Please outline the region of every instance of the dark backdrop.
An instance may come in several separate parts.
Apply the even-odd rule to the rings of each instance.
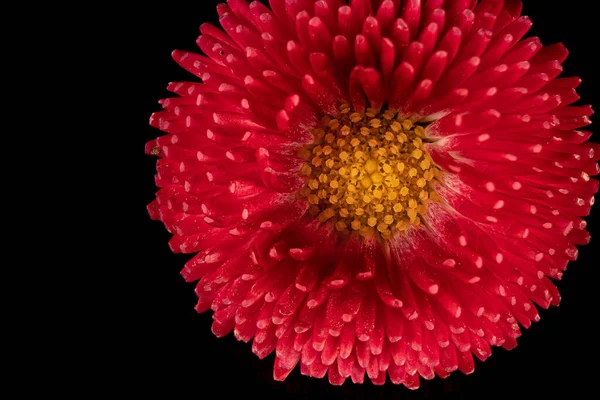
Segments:
[[[456,372],[445,380],[422,381],[421,388],[415,392],[388,383],[381,388],[371,384],[355,385],[348,381],[341,387],[333,387],[327,381],[301,376],[298,366],[283,384],[272,380],[274,354],[261,361],[251,351],[251,345],[237,342],[232,334],[218,340],[211,332],[211,313],[197,314],[193,308],[196,302],[193,284],[186,284],[178,273],[190,256],[172,254],[166,244],[170,237],[161,224],[148,219],[145,207],[153,198],[155,190],[153,178],[155,158],[143,155],[144,143],[159,135],[159,131],[148,126],[148,119],[152,112],[159,110],[158,100],[170,96],[166,89],[167,82],[196,79],[175,64],[169,55],[174,48],[200,52],[195,43],[200,23],[207,22],[217,23],[216,0],[197,0],[193,2],[172,1],[143,6],[134,13],[120,14],[118,18],[126,23],[128,33],[119,40],[125,51],[117,63],[122,67],[115,83],[128,109],[127,117],[132,125],[126,136],[126,151],[133,166],[130,186],[135,194],[128,198],[128,218],[134,219],[134,230],[122,233],[129,246],[126,267],[135,278],[127,287],[127,328],[123,329],[124,347],[114,362],[126,370],[119,380],[127,382],[135,394],[160,394],[166,398],[181,398],[179,394],[187,393],[187,398],[228,398],[233,395],[329,398],[379,398],[480,399],[527,395],[551,398],[567,395],[575,397],[596,389],[598,331],[596,327],[598,283],[589,277],[598,266],[599,210],[595,206],[596,221],[591,221],[588,228],[595,238],[590,245],[580,249],[579,260],[571,264],[563,280],[557,283],[563,299],[560,307],[541,311],[541,321],[524,331],[517,348],[509,352],[497,348],[485,364],[477,361],[475,373],[469,376]],[[539,36],[545,45],[562,41],[571,52],[564,66],[564,75],[578,75],[584,80],[579,90],[582,104],[594,104],[598,69],[596,40],[598,20],[591,0],[556,1],[525,0],[524,13],[533,19],[534,25],[528,36]]]

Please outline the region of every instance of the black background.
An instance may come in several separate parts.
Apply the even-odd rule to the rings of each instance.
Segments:
[[[467,377],[457,371],[445,380],[421,381],[421,389],[413,391],[387,383],[384,387],[373,386],[366,378],[365,384],[355,385],[348,379],[342,387],[332,387],[326,379],[318,380],[300,375],[298,366],[283,383],[272,381],[273,354],[261,361],[251,351],[251,345],[237,342],[232,334],[218,340],[211,332],[211,313],[197,314],[193,308],[196,302],[193,284],[186,284],[178,273],[190,256],[172,254],[167,245],[170,236],[161,224],[150,220],[144,208],[154,197],[154,158],[143,155],[144,143],[161,134],[147,124],[151,113],[159,110],[158,99],[170,97],[165,88],[168,82],[195,79],[172,60],[170,54],[174,48],[200,52],[195,44],[200,24],[207,21],[217,25],[216,0],[198,0],[193,2],[173,1],[144,6],[143,12],[119,15],[127,26],[127,34],[120,38],[125,57],[116,61],[120,72],[116,82],[127,107],[126,118],[131,118],[124,149],[133,162],[131,190],[136,194],[127,197],[128,217],[134,221],[134,230],[122,233],[132,245],[127,249],[128,267],[135,279],[127,287],[127,328],[122,335],[127,338],[126,349],[116,356],[115,363],[126,369],[124,379],[138,395],[164,393],[164,397],[208,398],[238,395],[303,398],[375,398],[482,399],[511,396],[532,395],[541,398],[578,397],[596,389],[598,331],[597,327],[597,282],[589,278],[598,264],[599,211],[597,205],[593,211],[596,221],[588,219],[590,231],[595,240],[589,245],[580,249],[578,261],[571,263],[563,281],[556,283],[562,295],[561,307],[541,311],[542,320],[524,331],[517,348],[509,352],[494,348],[493,355],[484,363],[476,362],[475,373]],[[579,75],[584,81],[578,90],[581,104],[596,104],[597,67],[595,42],[598,20],[591,1],[577,0],[556,2],[525,0],[524,13],[532,18],[534,24],[527,36],[539,36],[545,45],[563,41],[571,54],[564,64],[564,76]]]

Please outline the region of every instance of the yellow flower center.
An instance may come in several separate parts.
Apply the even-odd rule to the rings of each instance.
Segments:
[[[386,110],[382,113],[371,108],[362,113],[352,112],[350,105],[342,105],[337,116],[326,115],[322,120],[322,127],[313,130],[315,142],[303,149],[300,155],[307,161],[300,172],[307,177],[307,184],[299,193],[311,203],[310,212],[324,222],[333,219],[336,229],[347,234],[356,231],[366,237],[377,233],[386,240],[396,231],[404,231],[410,226],[419,226],[427,208],[428,201],[439,201],[439,197],[434,188],[441,174],[424,148],[425,132],[423,127],[401,117],[394,110]]]

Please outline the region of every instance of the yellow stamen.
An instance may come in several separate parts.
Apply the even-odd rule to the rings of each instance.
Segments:
[[[403,118],[393,110],[380,110],[369,108],[363,112],[354,112],[348,104],[340,106],[338,115],[327,115],[322,118],[320,127],[312,131],[314,139],[312,144],[298,151],[297,155],[306,161],[299,174],[307,179],[306,186],[297,192],[310,203],[309,213],[323,223],[332,220],[336,230],[345,235],[355,232],[366,238],[375,235],[385,240],[391,238],[395,232],[404,232],[410,227],[420,226],[427,213],[427,204],[431,201],[442,201],[434,189],[441,176],[441,172],[433,163],[423,144],[432,141],[422,126]]]
[[[370,159],[365,163],[364,167],[365,171],[370,174],[376,171],[377,169],[377,161],[374,159]]]
[[[341,221],[338,221],[336,224],[336,229],[339,231],[344,231],[346,229],[346,225],[345,222]]]

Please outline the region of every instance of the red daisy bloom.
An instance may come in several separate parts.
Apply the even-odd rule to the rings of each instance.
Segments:
[[[164,110],[153,114],[150,123],[168,134],[147,144],[146,152],[159,157],[155,181],[160,189],[149,208],[152,218],[162,221],[173,235],[170,245],[174,252],[197,253],[181,271],[186,281],[197,281],[198,311],[214,310],[212,331],[219,337],[233,331],[236,339],[253,342],[252,351],[262,358],[276,350],[274,378],[282,381],[299,362],[302,374],[329,378],[330,383],[363,382],[365,374],[377,385],[387,380],[416,389],[420,378],[445,377],[457,369],[467,374],[474,370],[474,356],[485,361],[494,345],[512,349],[523,328],[540,319],[536,306],[559,305],[560,295],[549,278],[560,279],[569,261],[577,258],[577,247],[590,241],[583,216],[588,215],[598,188],[599,145],[587,142],[590,106],[574,106],[579,78],[557,78],[568,51],[560,44],[544,47],[536,36],[522,40],[532,22],[521,15],[520,0],[270,0],[271,9],[257,1],[231,0],[217,8],[223,30],[204,24],[197,43],[206,56],[175,50],[173,58],[201,81],[172,83],[167,87],[179,96],[161,101]]]

